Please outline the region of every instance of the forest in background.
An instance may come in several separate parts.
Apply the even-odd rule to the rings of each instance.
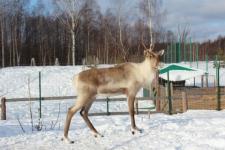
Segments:
[[[171,42],[181,42],[183,47],[187,38],[191,37],[190,32],[191,28],[187,25],[181,27],[178,24],[178,29],[176,33],[168,30],[163,26],[166,20],[166,11],[160,9],[163,3],[159,0],[140,0],[134,6],[129,5],[128,1],[118,0],[112,1],[112,7],[107,8],[104,12],[97,0],[48,0],[49,5],[46,5],[46,1],[39,0],[35,5],[32,5],[32,0],[0,0],[0,67],[15,66],[21,66],[30,65],[32,58],[35,60],[36,65],[54,65],[57,58],[61,65],[76,65],[84,63],[88,64],[95,63],[119,63],[129,61],[133,61],[140,62],[143,58],[143,44],[149,47],[150,43],[154,43],[154,47],[156,51],[163,48],[166,49]],[[225,37],[219,36],[216,40],[212,41],[209,40],[201,43],[197,42],[193,43],[199,47],[200,60],[204,60],[204,55],[207,53],[210,59],[214,59],[215,54],[219,54],[221,59],[225,59]]]

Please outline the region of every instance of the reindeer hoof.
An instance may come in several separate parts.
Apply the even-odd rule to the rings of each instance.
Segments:
[[[74,141],[70,141],[69,145],[70,144],[74,144]]]
[[[63,141],[68,144],[74,144],[74,141],[72,141],[65,137],[64,137],[60,139],[62,140],[60,141]]]
[[[96,133],[94,132],[93,134],[95,138],[100,137],[104,137],[102,134],[98,133]]]
[[[137,132],[142,133],[143,131],[143,130],[136,127],[135,128],[131,128],[131,132],[133,135]]]

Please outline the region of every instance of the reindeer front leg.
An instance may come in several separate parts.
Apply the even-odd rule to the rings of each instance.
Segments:
[[[128,102],[129,112],[131,120],[131,130],[132,134],[135,134],[135,131],[137,131],[141,133],[143,131],[141,129],[137,128],[136,123],[135,125],[135,121],[134,114],[135,114],[134,107],[135,96],[128,96]]]

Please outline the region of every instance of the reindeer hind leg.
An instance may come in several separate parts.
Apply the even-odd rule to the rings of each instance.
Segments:
[[[104,136],[100,134],[95,128],[91,122],[88,117],[88,112],[90,109],[92,105],[93,101],[91,102],[90,103],[83,107],[82,108],[80,112],[81,115],[87,125],[93,133],[95,137],[99,136],[103,137]]]

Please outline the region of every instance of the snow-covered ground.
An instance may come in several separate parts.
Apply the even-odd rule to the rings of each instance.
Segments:
[[[69,134],[71,139],[75,140],[75,144],[66,144],[60,141],[63,134],[63,126],[67,110],[74,102],[74,100],[63,100],[61,101],[48,101],[42,102],[42,131],[32,131],[31,126],[31,122],[29,108],[32,107],[34,125],[38,125],[38,102],[21,102],[7,103],[7,121],[0,120],[0,149],[74,149],[78,150],[107,149],[160,149],[160,150],[171,149],[181,150],[188,149],[202,149],[206,150],[217,149],[225,149],[225,111],[191,110],[182,114],[176,114],[171,116],[164,114],[152,114],[150,120],[147,115],[136,115],[136,124],[145,132],[132,135],[130,131],[130,119],[128,115],[120,116],[94,116],[90,118],[95,126],[105,137],[99,138],[94,138],[91,134],[88,128],[78,113],[74,116]],[[73,75],[81,71],[83,66],[70,67],[72,66],[63,66],[51,67],[15,67],[5,68],[0,70],[0,95],[9,98],[28,97],[28,78],[30,78],[31,92],[31,97],[38,97],[38,71],[42,71],[42,96],[67,96],[76,95],[71,83]],[[127,104],[113,102],[110,105],[110,111],[127,111]],[[106,104],[95,102],[90,111],[93,112],[101,112],[106,110]],[[225,85],[225,69],[221,69],[220,76],[221,85]],[[212,68],[212,61],[209,65],[209,75],[215,75],[215,69]],[[199,62],[199,68],[205,70],[205,62]],[[192,85],[194,80],[190,79],[187,84]],[[200,85],[200,77],[195,83]],[[138,95],[141,97],[143,92],[141,90]],[[25,134],[22,130],[21,125],[25,129]],[[196,67],[194,63],[191,66]],[[105,65],[100,67],[107,67]]]
[[[95,126],[105,137],[97,138],[93,137],[81,118],[78,114],[74,117],[69,135],[76,142],[73,144],[66,144],[60,141],[63,133],[63,127],[64,119],[60,119],[59,124],[56,125],[54,129],[52,129],[48,126],[42,131],[36,131],[32,133],[30,127],[30,119],[21,119],[24,129],[27,133],[23,133],[17,120],[0,121],[0,149],[39,149],[43,150],[54,149],[64,149],[87,150],[96,150],[94,149],[103,150],[109,149],[132,150],[150,150],[148,149],[157,150],[203,150],[225,149],[225,111],[189,111],[183,114],[178,114],[170,116],[163,114],[153,114],[149,120],[147,115],[140,115],[136,116],[136,121],[139,127],[143,129],[143,133],[132,135],[130,131],[130,120],[128,115],[124,116],[104,116],[90,117]],[[51,125],[46,122],[51,120],[46,119],[42,124]]]

